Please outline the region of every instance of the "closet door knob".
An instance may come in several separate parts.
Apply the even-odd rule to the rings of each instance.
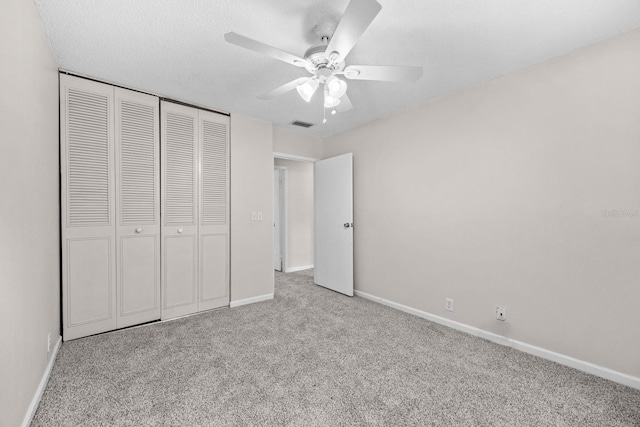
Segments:
[[[138,234],[142,232],[144,230],[141,228],[136,228],[135,231],[135,233],[139,233]]]
[[[183,233],[184,230],[181,228],[180,228],[176,231],[179,233]]]

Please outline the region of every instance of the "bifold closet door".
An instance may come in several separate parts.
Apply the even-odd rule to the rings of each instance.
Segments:
[[[68,340],[159,319],[160,315],[160,222],[159,195],[159,99],[155,97],[67,75],[60,75],[61,121],[61,165],[63,337]]]
[[[163,275],[162,282],[163,296],[162,319],[171,318],[228,305],[230,300],[229,283],[229,117],[164,101],[161,105],[162,161],[162,183],[163,202],[162,225],[163,246],[162,253]]]
[[[113,104],[114,92],[111,86],[68,76],[60,75],[61,193],[63,301],[63,335],[66,340],[111,330],[116,328],[116,272],[114,180],[114,113]]]
[[[198,211],[197,204],[198,186],[197,182],[198,172],[198,110],[185,106],[163,101],[161,104],[162,196],[163,201],[162,222],[162,318],[167,319],[198,312]]]
[[[228,305],[230,300],[229,285],[229,126],[229,117],[205,111],[199,111],[199,147],[201,155],[200,180],[200,200],[199,249],[199,286],[198,307],[199,311]]]
[[[116,238],[117,272],[117,327],[120,328],[160,319],[160,240],[159,149],[159,101],[157,97],[115,87],[116,123],[115,143],[117,210]]]

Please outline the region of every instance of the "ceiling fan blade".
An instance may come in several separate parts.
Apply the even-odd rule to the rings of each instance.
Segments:
[[[302,77],[294,80],[283,85],[277,88],[258,96],[259,99],[266,100],[272,99],[279,96],[284,94],[294,89],[299,85],[310,79],[306,77]]]
[[[423,72],[422,67],[410,66],[378,66],[356,65],[350,65],[344,69],[343,73],[346,78],[354,80],[374,80],[396,82],[415,82],[422,76]]]
[[[246,37],[234,32],[229,32],[224,35],[225,40],[229,43],[260,53],[299,67],[308,67],[312,65],[304,59],[283,51],[250,38]]]
[[[360,37],[377,15],[381,9],[381,5],[375,0],[351,0],[346,9],[344,14],[328,44],[326,51],[326,55],[334,63],[342,62],[354,46]]]
[[[353,106],[347,94],[344,94],[340,99],[340,103],[335,107],[338,112],[345,112],[350,110],[354,107]]]

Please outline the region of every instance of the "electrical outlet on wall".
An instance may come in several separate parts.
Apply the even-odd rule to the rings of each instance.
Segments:
[[[507,317],[507,310],[505,307],[501,307],[499,305],[496,309],[496,318],[497,320],[506,321]]]
[[[451,298],[445,298],[445,310],[450,311],[454,311],[454,300]]]

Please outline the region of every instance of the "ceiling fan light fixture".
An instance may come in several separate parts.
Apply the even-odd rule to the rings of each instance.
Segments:
[[[325,90],[324,105],[325,108],[333,108],[340,104],[340,99],[332,96],[329,94],[327,90]]]
[[[328,89],[330,95],[335,98],[340,98],[345,94],[347,89],[347,85],[345,81],[341,80],[333,75],[326,79],[325,85]]]
[[[296,88],[301,98],[306,102],[310,102],[313,96],[319,85],[317,79],[309,78],[303,83],[297,86]]]

